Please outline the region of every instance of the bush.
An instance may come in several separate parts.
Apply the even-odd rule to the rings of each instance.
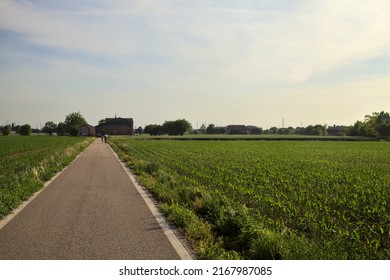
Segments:
[[[257,234],[256,239],[252,240],[252,245],[249,253],[251,259],[262,260],[282,259],[282,239],[280,235],[276,233],[269,230],[263,229],[259,229],[253,233]]]
[[[2,134],[5,136],[9,135],[11,132],[11,126],[9,125],[7,125],[3,127],[2,130]]]
[[[26,124],[24,126],[23,124],[20,128],[19,133],[21,135],[27,136],[31,134],[32,130],[30,125]]]

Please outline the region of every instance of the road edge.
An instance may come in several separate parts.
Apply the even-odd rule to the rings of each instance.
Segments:
[[[59,176],[75,161],[82,155],[89,146],[87,146],[84,150],[77,155],[72,161],[61,170],[54,175],[50,180],[44,182],[43,187],[37,191],[27,200],[23,202],[17,208],[13,209],[11,213],[3,217],[0,221],[0,230],[8,224],[13,219],[26,207],[42,192]],[[91,144],[93,143],[92,141]]]
[[[121,165],[123,169],[130,179],[133,184],[153,215],[171,244],[178,254],[181,260],[193,260],[195,259],[191,253],[188,245],[185,245],[186,241],[185,240],[178,231],[172,228],[165,219],[161,212],[156,208],[157,203],[153,197],[143,186],[139,185],[135,177],[128,168],[123,161],[121,161],[119,157],[112,148],[113,147],[109,146],[114,155]]]

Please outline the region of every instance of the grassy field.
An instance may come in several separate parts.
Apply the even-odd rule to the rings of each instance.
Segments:
[[[140,138],[114,138],[110,142],[120,156],[138,176],[139,181],[149,189],[160,202],[162,208],[170,220],[181,228],[195,248],[201,259],[384,259],[390,259],[390,142],[260,141],[213,141],[135,140]]]
[[[136,135],[134,139],[153,140],[178,140],[182,141],[191,140],[205,140],[203,141],[212,140],[228,141],[231,140],[266,140],[273,141],[280,140],[303,141],[308,140],[312,141],[316,140],[323,141],[373,141],[377,140],[373,137],[353,136],[327,136],[305,135],[300,135],[294,134],[290,135],[268,134],[252,135],[246,134],[248,135],[239,134],[241,135],[213,134],[200,134],[196,135],[192,134],[187,134],[180,136],[172,136],[166,135],[152,136],[145,134],[141,135]]]
[[[42,188],[44,182],[50,179],[55,173],[59,171],[73,160],[82,150],[86,148],[93,139],[80,137],[30,136],[2,136],[0,139],[0,218],[10,213],[15,208],[30,197],[33,193]]]

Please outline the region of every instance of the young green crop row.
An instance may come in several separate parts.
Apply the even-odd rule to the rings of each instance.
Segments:
[[[166,207],[168,214],[176,208],[185,209],[210,226],[212,234],[225,250],[237,253],[240,258],[376,259],[390,259],[390,142],[372,142],[266,141],[139,141],[123,138],[114,139],[117,150],[121,152],[123,157],[163,204],[171,205]],[[272,250],[270,254],[264,255],[261,250]]]
[[[6,137],[0,137],[0,218],[6,215],[43,186],[43,182],[48,180],[65,166],[90,143],[91,139],[70,137],[29,136],[28,137],[16,136],[10,136]]]

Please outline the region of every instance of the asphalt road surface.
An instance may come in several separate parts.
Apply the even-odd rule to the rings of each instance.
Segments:
[[[17,215],[0,230],[0,259],[18,259],[22,260],[39,259],[86,259],[90,260],[125,259],[152,260],[177,259],[181,258],[158,223],[118,160],[108,145],[96,140],[69,166]]]

